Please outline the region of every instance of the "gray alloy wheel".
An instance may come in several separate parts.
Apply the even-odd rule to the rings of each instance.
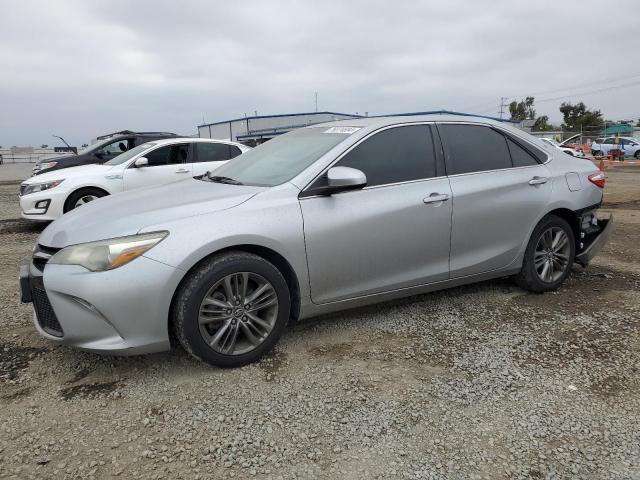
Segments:
[[[204,341],[216,352],[226,355],[242,355],[255,349],[268,337],[277,322],[279,303],[274,286],[262,276],[252,272],[237,272],[224,277],[213,285],[205,295],[200,305],[198,319],[200,333]]]
[[[534,257],[534,267],[537,274],[541,281],[548,283],[554,283],[563,276],[569,265],[570,256],[571,250],[569,238],[562,228],[553,226],[543,231],[538,240],[536,245]]]
[[[76,208],[80,206],[90,202],[98,198],[97,196],[89,194],[80,197],[76,202],[74,206],[74,208]]]

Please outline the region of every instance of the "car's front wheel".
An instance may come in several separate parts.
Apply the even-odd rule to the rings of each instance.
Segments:
[[[96,188],[88,187],[90,188],[83,188],[74,192],[69,196],[65,202],[63,210],[64,214],[65,213],[92,201],[98,198],[100,198],[108,195],[108,193],[103,190]]]
[[[247,252],[229,252],[208,259],[187,275],[176,295],[172,309],[173,332],[185,350],[195,357],[212,365],[223,367],[237,367],[256,361],[273,347],[285,329],[290,314],[290,298],[287,283],[278,269],[263,258]]]
[[[569,275],[575,256],[575,239],[573,231],[567,221],[560,217],[553,215],[546,215],[538,224],[532,234],[525,252],[522,268],[515,281],[523,288],[538,293],[557,290]]]
[[[640,150],[639,150],[635,152],[634,157],[639,160],[640,160]]]
[[[599,157],[603,156],[603,155],[602,151],[597,150],[593,150],[595,151],[592,151],[592,155],[595,157]]]

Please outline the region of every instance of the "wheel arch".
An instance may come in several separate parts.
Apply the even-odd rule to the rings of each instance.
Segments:
[[[189,273],[211,258],[218,255],[233,251],[239,251],[253,254],[261,257],[273,264],[278,269],[285,279],[290,292],[291,304],[290,321],[295,321],[299,318],[301,307],[301,294],[299,280],[293,268],[288,260],[281,254],[271,248],[255,244],[238,244],[219,249],[210,253],[201,259],[184,272],[173,293],[168,314],[167,325],[170,335],[173,330],[172,321],[174,304],[178,293]]]
[[[574,211],[568,208],[557,208],[550,211],[545,214],[545,217],[549,215],[554,215],[559,217],[565,220],[571,227],[574,235],[574,239],[576,250],[578,246],[580,241],[580,224],[578,214]]]
[[[107,196],[113,194],[106,189],[102,187],[94,185],[80,185],[82,186],[77,186],[72,190],[68,194],[64,200],[63,209],[66,209],[67,203],[72,195],[80,191],[87,189],[99,190]]]

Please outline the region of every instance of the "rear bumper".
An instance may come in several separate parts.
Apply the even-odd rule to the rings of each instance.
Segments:
[[[609,219],[599,220],[601,227],[599,232],[585,239],[585,248],[575,258],[575,262],[586,267],[590,262],[601,250],[608,241],[614,229],[613,215],[612,214]]]

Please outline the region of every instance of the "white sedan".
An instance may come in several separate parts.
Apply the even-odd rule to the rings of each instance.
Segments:
[[[21,184],[20,193],[20,204],[23,218],[50,221],[77,207],[101,197],[125,191],[153,185],[166,184],[204,174],[217,168],[250,148],[239,143],[197,138],[172,138],[142,144],[122,154],[103,164],[96,164],[73,167],[54,171],[32,177]]]

